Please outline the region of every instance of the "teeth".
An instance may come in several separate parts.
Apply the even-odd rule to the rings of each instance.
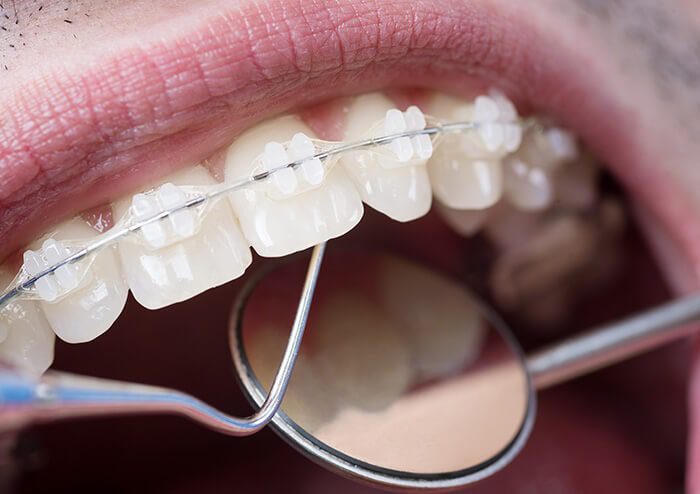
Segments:
[[[427,164],[434,196],[446,206],[453,209],[485,209],[495,204],[500,198],[503,192],[503,176],[500,158],[503,153],[502,146],[508,138],[511,142],[514,138],[507,133],[514,125],[498,123],[500,113],[497,101],[487,96],[479,96],[473,105],[457,99],[437,94],[432,103],[430,113],[440,118],[451,120],[472,120],[480,124],[477,133],[453,134],[444,136],[441,144]]]
[[[517,156],[512,156],[504,159],[504,186],[505,192],[511,204],[520,209],[530,211],[536,211],[545,209],[551,205],[553,200],[553,187],[550,177],[540,168],[531,166]]]
[[[40,375],[50,366],[53,360],[55,335],[40,308],[39,303],[31,300],[20,300],[11,302],[0,310],[0,331],[5,335],[3,340],[0,344],[0,360],[7,362],[33,375]],[[12,280],[11,274],[4,272],[0,272],[0,286],[7,287]]]
[[[316,335],[318,339],[314,359],[319,374],[333,391],[337,403],[348,403],[358,408],[368,410],[381,410],[391,405],[410,385],[412,378],[409,349],[406,339],[392,321],[377,311],[372,304],[353,294],[338,294],[320,311]]]
[[[56,285],[61,287],[61,299],[45,299],[40,303],[45,315],[55,334],[68,343],[77,343],[91,341],[109,329],[122,311],[127,299],[128,289],[120,268],[115,247],[106,247],[94,255],[81,279],[79,264],[87,261],[61,267],[54,274]],[[69,253],[62,242],[67,239],[88,242],[100,234],[81,220],[73,220],[58,227],[50,238],[43,243],[42,250],[48,263],[53,264],[66,258]],[[51,275],[44,278],[52,279]]]
[[[576,159],[579,155],[579,151],[577,141],[573,134],[563,129],[555,127],[551,127],[543,130],[535,130],[527,133],[523,141],[520,153],[526,160],[538,166],[549,170],[553,170],[557,169],[563,165]]]
[[[363,211],[361,200],[354,186],[340,167],[333,167],[327,174],[321,185],[309,190],[299,191],[292,196],[277,198],[271,197],[265,185],[235,192],[230,195],[232,205],[239,218],[245,236],[259,254],[268,257],[282,256],[308,248],[319,243],[345,234],[360,221]],[[282,142],[292,139],[295,134],[300,133],[313,137],[311,130],[296,117],[282,117],[267,122],[246,131],[227,150],[225,177],[228,182],[251,176],[255,170],[255,160],[271,141]],[[318,163],[310,163],[308,167],[314,179],[318,183]],[[304,140],[297,137],[297,144]],[[294,153],[299,152],[294,146]]]
[[[335,402],[331,393],[324,385],[312,360],[304,353],[300,353],[297,358],[292,375],[282,403],[282,411],[303,428],[310,432],[332,419],[337,410]],[[288,335],[282,327],[264,326],[255,330],[250,336],[247,353],[253,371],[265,390],[269,391],[281,360],[288,340]]]
[[[288,164],[290,160],[287,152],[282,144],[277,142],[270,142],[265,145],[262,161],[266,171],[270,171]],[[279,191],[286,196],[291,195],[296,190],[298,183],[294,170],[290,168],[283,168],[275,172],[271,178],[272,182]]]
[[[228,282],[242,275],[252,259],[249,247],[241,232],[236,219],[227,201],[221,200],[214,203],[204,217],[200,220],[193,210],[182,210],[186,215],[154,223],[163,233],[144,235],[147,243],[141,242],[138,238],[128,237],[119,243],[122,269],[135,298],[144,306],[150,309],[156,309],[188,299],[211,288]],[[178,187],[184,185],[213,185],[215,181],[204,167],[198,166],[177,173],[169,178],[170,183],[163,186],[155,193],[155,204],[152,197],[145,200],[137,193],[132,204],[132,211],[136,215],[135,207],[140,208],[144,204],[151,215],[171,205],[183,204],[184,192]],[[116,216],[121,217],[128,208],[128,199],[114,205]]]
[[[479,313],[470,295],[459,285],[405,261],[388,258],[382,264],[383,272],[381,277],[380,292],[381,301],[388,310],[391,320],[399,323],[404,335],[410,341],[413,365],[424,379],[431,379],[453,374],[472,362],[480,353],[486,331]]]
[[[432,197],[429,180],[425,167],[425,157],[432,153],[432,143],[427,135],[422,135],[393,141],[391,145],[392,153],[387,154],[363,150],[343,155],[340,160],[344,169],[355,183],[364,202],[377,210],[398,221],[409,221],[425,215],[430,208]],[[380,94],[362,95],[355,99],[348,112],[344,140],[359,140],[367,137],[368,130],[376,121],[384,119],[384,128],[381,130],[387,134],[409,130],[417,130],[425,127],[425,120],[418,107],[410,107],[405,114],[394,108],[390,100]],[[409,155],[410,147],[410,160],[402,164],[400,160]]]
[[[463,236],[468,237],[472,236],[479,232],[486,222],[489,216],[489,210],[460,210],[448,208],[440,203],[436,203],[436,211],[442,218],[454,231]]]

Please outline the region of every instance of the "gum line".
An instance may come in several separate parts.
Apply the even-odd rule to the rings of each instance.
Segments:
[[[80,248],[63,259],[32,275],[28,273],[24,264],[10,286],[0,296],[0,310],[13,299],[37,299],[35,284],[47,276],[53,274],[62,267],[75,264],[87,258],[103,248],[113,244],[129,235],[169,217],[178,212],[204,206],[224,195],[264,181],[280,171],[287,169],[294,170],[309,160],[320,160],[326,170],[335,163],[337,157],[343,153],[365,149],[373,149],[390,144],[398,139],[426,135],[434,139],[433,146],[437,146],[440,134],[463,133],[479,129],[484,123],[466,121],[454,122],[443,122],[438,119],[426,115],[425,120],[430,124],[422,129],[404,131],[347,143],[327,141],[312,139],[313,144],[322,151],[313,155],[275,167],[231,183],[200,187],[184,187],[195,192],[183,203],[170,208],[166,208],[155,214],[139,221],[134,221],[134,216],[131,210],[109,231],[101,235],[87,246]],[[532,120],[519,119],[509,125],[517,125],[523,130],[536,125]]]

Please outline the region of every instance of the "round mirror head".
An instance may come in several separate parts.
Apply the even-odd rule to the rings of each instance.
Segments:
[[[464,287],[445,276],[402,259],[376,254],[330,254],[326,256],[318,283],[303,342],[281,410],[272,425],[304,453],[347,474],[389,486],[441,488],[468,484],[501,469],[519,451],[531,427],[535,406],[534,392],[525,369],[523,356],[502,323]],[[248,294],[242,312],[233,315],[235,358],[245,391],[258,406],[267,394],[287,342],[307,265],[303,259],[277,269],[257,282]]]

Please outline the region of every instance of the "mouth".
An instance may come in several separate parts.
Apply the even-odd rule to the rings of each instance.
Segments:
[[[524,249],[494,267],[484,288],[523,329],[521,340],[537,344],[568,331],[657,302],[670,294],[695,289],[700,242],[687,225],[698,205],[682,171],[657,165],[682,156],[683,150],[661,121],[650,123],[646,109],[634,103],[640,92],[621,83],[614,60],[604,56],[599,46],[583,46],[544,9],[535,16],[523,14],[529,8],[513,2],[298,2],[274,1],[224,7],[206,1],[189,23],[179,14],[157,23],[157,29],[115,47],[93,46],[85,58],[98,63],[71,62],[38,75],[19,71],[18,84],[3,95],[5,116],[0,130],[0,257],[13,269],[21,263],[17,254],[48,230],[67,239],[96,237],[70,219],[89,216],[93,226],[111,227],[131,208],[134,193],[162,183],[202,186],[225,180],[232,169],[245,174],[268,142],[285,142],[299,132],[326,140],[357,140],[390,109],[417,105],[425,114],[456,120],[455,108],[473,108],[474,97],[495,88],[508,95],[522,115],[541,115],[570,130],[622,188],[628,207],[646,238],[626,233],[620,243],[634,255],[617,276],[590,290],[563,298],[545,290],[533,298],[557,299],[548,305],[512,292],[514,266],[521,266]],[[229,382],[225,366],[202,370],[200,362],[226,358],[215,335],[197,329],[204,322],[221,321],[237,281],[177,305],[171,305],[241,275],[250,262],[249,244],[263,257],[281,256],[350,231],[365,216],[360,225],[338,242],[385,243],[399,249],[453,271],[463,269],[472,251],[493,257],[493,245],[517,244],[516,227],[546,216],[561,218],[561,208],[608,237],[615,235],[601,225],[608,210],[600,196],[580,207],[556,201],[541,199],[542,187],[528,188],[504,172],[499,192],[493,193],[494,171],[486,172],[488,187],[458,191],[425,160],[396,172],[395,180],[359,173],[334,184],[346,205],[343,224],[324,238],[277,227],[271,240],[255,229],[261,213],[286,215],[288,223],[314,209],[316,203],[295,198],[277,201],[283,208],[242,198],[231,200],[235,215],[221,213],[209,236],[229,222],[243,228],[226,246],[236,245],[235,271],[197,283],[191,292],[145,287],[142,243],[118,251],[122,267],[104,265],[105,271],[132,268],[125,282],[140,304],[159,311],[145,311],[132,300],[111,331],[71,333],[76,325],[70,310],[57,316],[68,330],[57,334],[70,343],[97,339],[86,347],[57,344],[57,367],[184,388],[228,409],[242,405],[211,388],[208,381]],[[543,396],[542,408],[532,443],[512,467],[481,487],[484,493],[507,486],[515,493],[527,483],[546,486],[556,479],[577,492],[595,491],[634,481],[638,492],[655,492],[681,483],[686,430],[680,422],[687,369],[677,369],[687,350],[673,347]],[[114,438],[128,452],[130,441],[165,457],[189,444],[207,458],[184,469],[194,478],[205,472],[212,485],[254,483],[254,454],[278,456],[282,476],[323,492],[329,483],[348,490],[354,487],[296,459],[271,437],[263,436],[257,445],[210,437],[178,422],[148,419],[42,426],[37,433],[49,453],[49,462],[23,479],[28,485],[60,484],[63,460],[55,458],[68,442],[111,426],[135,432],[147,424],[158,439]],[[116,478],[90,458],[101,449],[86,439],[83,459],[95,468],[87,483]],[[151,355],[162,355],[163,337],[172,343],[161,367],[143,353],[125,369],[123,355],[133,355],[135,344]],[[393,191],[419,190],[412,200],[391,201],[387,194],[371,192],[371,184],[393,184]],[[144,473],[127,454],[112,453],[133,479]],[[651,423],[662,432],[645,442],[632,439]],[[193,365],[186,377],[169,372],[186,361]],[[503,166],[506,157],[495,152],[486,158]],[[628,290],[630,276],[647,290]],[[565,444],[580,443],[578,451],[561,452]],[[123,297],[115,306],[123,305],[128,290],[113,286]],[[609,467],[589,465],[593,454]],[[655,261],[649,261],[644,242],[655,251]],[[201,272],[211,273],[217,265],[202,264]],[[639,423],[623,419],[633,409]],[[222,307],[221,314],[207,314],[210,306]],[[592,403],[606,408],[604,414],[590,409]],[[435,151],[449,154],[449,141]],[[593,306],[584,321],[576,316]],[[640,384],[640,375],[650,380],[646,388]],[[206,450],[223,454],[216,461]],[[373,207],[392,219],[369,212]],[[573,247],[554,242],[552,249]],[[492,225],[506,225],[505,235]],[[525,134],[523,144],[537,140]],[[195,256],[207,257],[202,246]],[[558,453],[561,464],[550,466]]]

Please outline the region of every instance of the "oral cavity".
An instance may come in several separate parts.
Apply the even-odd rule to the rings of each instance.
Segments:
[[[333,146],[316,135],[317,127],[298,115],[283,116],[261,123],[243,133],[222,153],[220,174],[200,164],[179,172],[137,194],[117,200],[110,206],[115,225],[126,226],[182,205],[208,188],[230,184],[264,173],[267,178],[143,225],[139,230],[75,263],[65,265],[37,281],[32,292],[0,308],[0,354],[38,374],[48,367],[53,356],[53,334],[70,343],[90,341],[106,331],[122,311],[129,289],[140,304],[153,310],[194,297],[201,292],[241,277],[252,260],[250,247],[263,257],[285,256],[347,233],[360,222],[366,205],[397,221],[411,221],[426,215],[434,202],[439,215],[462,236],[484,233],[499,254],[489,282],[498,302],[512,309],[533,308],[533,293],[548,294],[562,281],[584,270],[594,255],[596,242],[620,230],[612,206],[603,209],[598,198],[598,167],[580,151],[573,135],[555,127],[528,127],[524,134],[514,107],[502,94],[494,93],[468,101],[436,93],[418,105],[396,108],[391,99],[379,92],[355,97],[336,115],[334,127],[346,143],[425,129],[435,117],[445,122],[470,121],[477,125],[470,132],[406,135],[373,148],[348,151],[322,161],[315,156]],[[30,245],[23,257],[23,272],[32,277],[99,237],[100,233],[79,218],[58,226],[48,235]],[[421,343],[439,353],[449,348],[460,359],[466,355],[462,347],[434,341]],[[426,373],[448,372],[432,358],[418,366]],[[17,266],[2,266],[1,286],[9,286]],[[577,244],[576,257],[566,254]]]

